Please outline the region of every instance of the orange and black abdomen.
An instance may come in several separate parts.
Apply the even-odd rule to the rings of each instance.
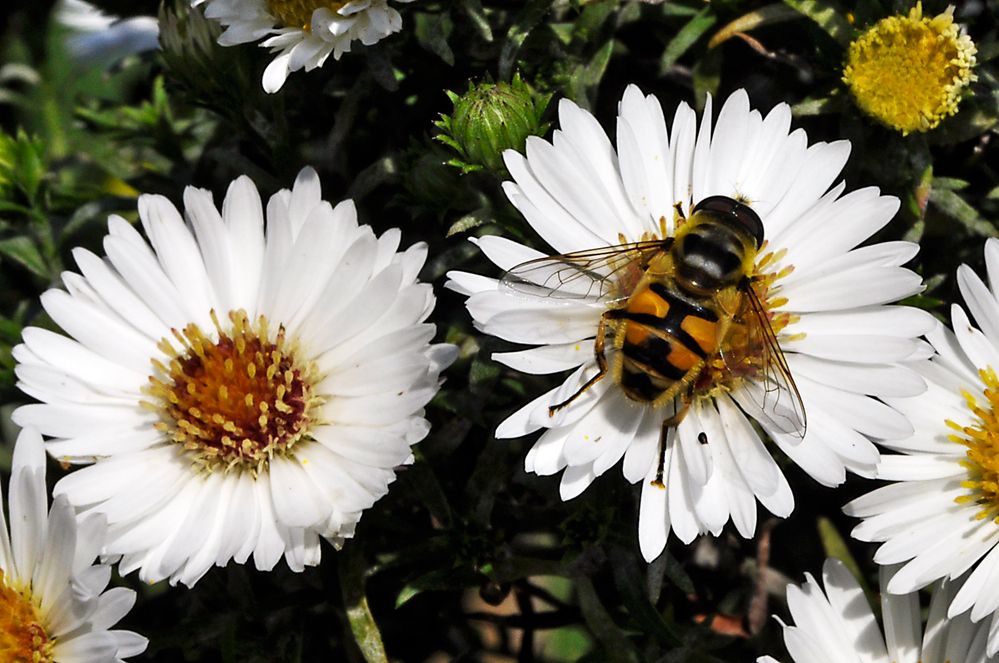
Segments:
[[[627,304],[615,317],[620,320],[618,345],[622,354],[620,381],[621,387],[630,399],[642,402],[653,402],[675,382],[683,378],[691,368],[717,351],[718,347],[717,331],[718,317],[714,311],[680,292],[668,281],[651,281],[639,287],[630,297]]]

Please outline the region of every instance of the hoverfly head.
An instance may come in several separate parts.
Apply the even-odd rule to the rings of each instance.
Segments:
[[[717,195],[708,197],[700,201],[694,206],[692,213],[703,211],[712,212],[721,220],[753,238],[757,250],[762,245],[764,237],[764,228],[761,220],[757,213],[748,205],[726,196]]]

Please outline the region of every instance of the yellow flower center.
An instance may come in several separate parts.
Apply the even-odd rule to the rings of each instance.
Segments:
[[[967,447],[966,456],[960,463],[967,470],[968,478],[960,484],[969,490],[969,494],[955,498],[958,503],[977,503],[980,508],[978,519],[992,518],[999,524],[999,416],[996,411],[999,404],[999,378],[993,368],[989,367],[978,372],[985,386],[981,403],[974,395],[966,391],[961,392],[976,420],[971,426],[961,426],[950,420],[946,421],[946,425],[958,433],[948,436],[952,441]]]
[[[5,663],[53,663],[53,645],[40,619],[29,590],[19,591],[5,584],[3,571],[0,571],[0,659]]]
[[[958,26],[953,22],[953,7],[932,18],[922,16],[921,3],[917,3],[907,16],[892,16],[883,19],[850,44],[843,80],[849,87],[859,107],[868,114],[905,135],[914,131],[926,131],[936,127],[944,118],[956,113],[963,89],[977,78],[972,72],[976,59],[976,48],[970,37],[961,33]]]
[[[335,14],[349,2],[347,1],[340,2],[329,0],[266,0],[270,13],[278,19],[284,27],[299,28],[308,32],[312,29],[312,16],[315,10],[325,7]]]
[[[269,337],[267,320],[263,315],[253,325],[243,310],[229,313],[230,329],[223,329],[212,311],[217,340],[211,340],[195,323],[173,333],[180,349],[164,338],[158,347],[169,357],[169,366],[153,359],[154,372],[145,391],[152,400],[143,404],[160,415],[158,429],[190,452],[197,466],[212,471],[245,470],[255,475],[265,470],[272,456],[287,454],[307,433],[314,420],[316,406],[322,401],[313,393],[317,380],[314,364],[300,362],[298,344],[288,344],[282,326],[273,341]]]

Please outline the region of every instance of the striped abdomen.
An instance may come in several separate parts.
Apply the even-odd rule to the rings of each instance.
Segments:
[[[622,354],[619,382],[626,395],[634,401],[653,402],[674,383],[683,378],[695,365],[718,351],[717,327],[718,315],[705,305],[711,298],[698,301],[682,294],[668,281],[650,281],[638,287],[620,314],[621,322],[617,344]]]

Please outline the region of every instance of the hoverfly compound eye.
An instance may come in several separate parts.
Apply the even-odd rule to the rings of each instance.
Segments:
[[[711,196],[702,200],[694,206],[692,213],[703,211],[713,212],[733,221],[753,237],[758,248],[762,245],[764,237],[764,229],[761,219],[751,207],[727,196]]]

